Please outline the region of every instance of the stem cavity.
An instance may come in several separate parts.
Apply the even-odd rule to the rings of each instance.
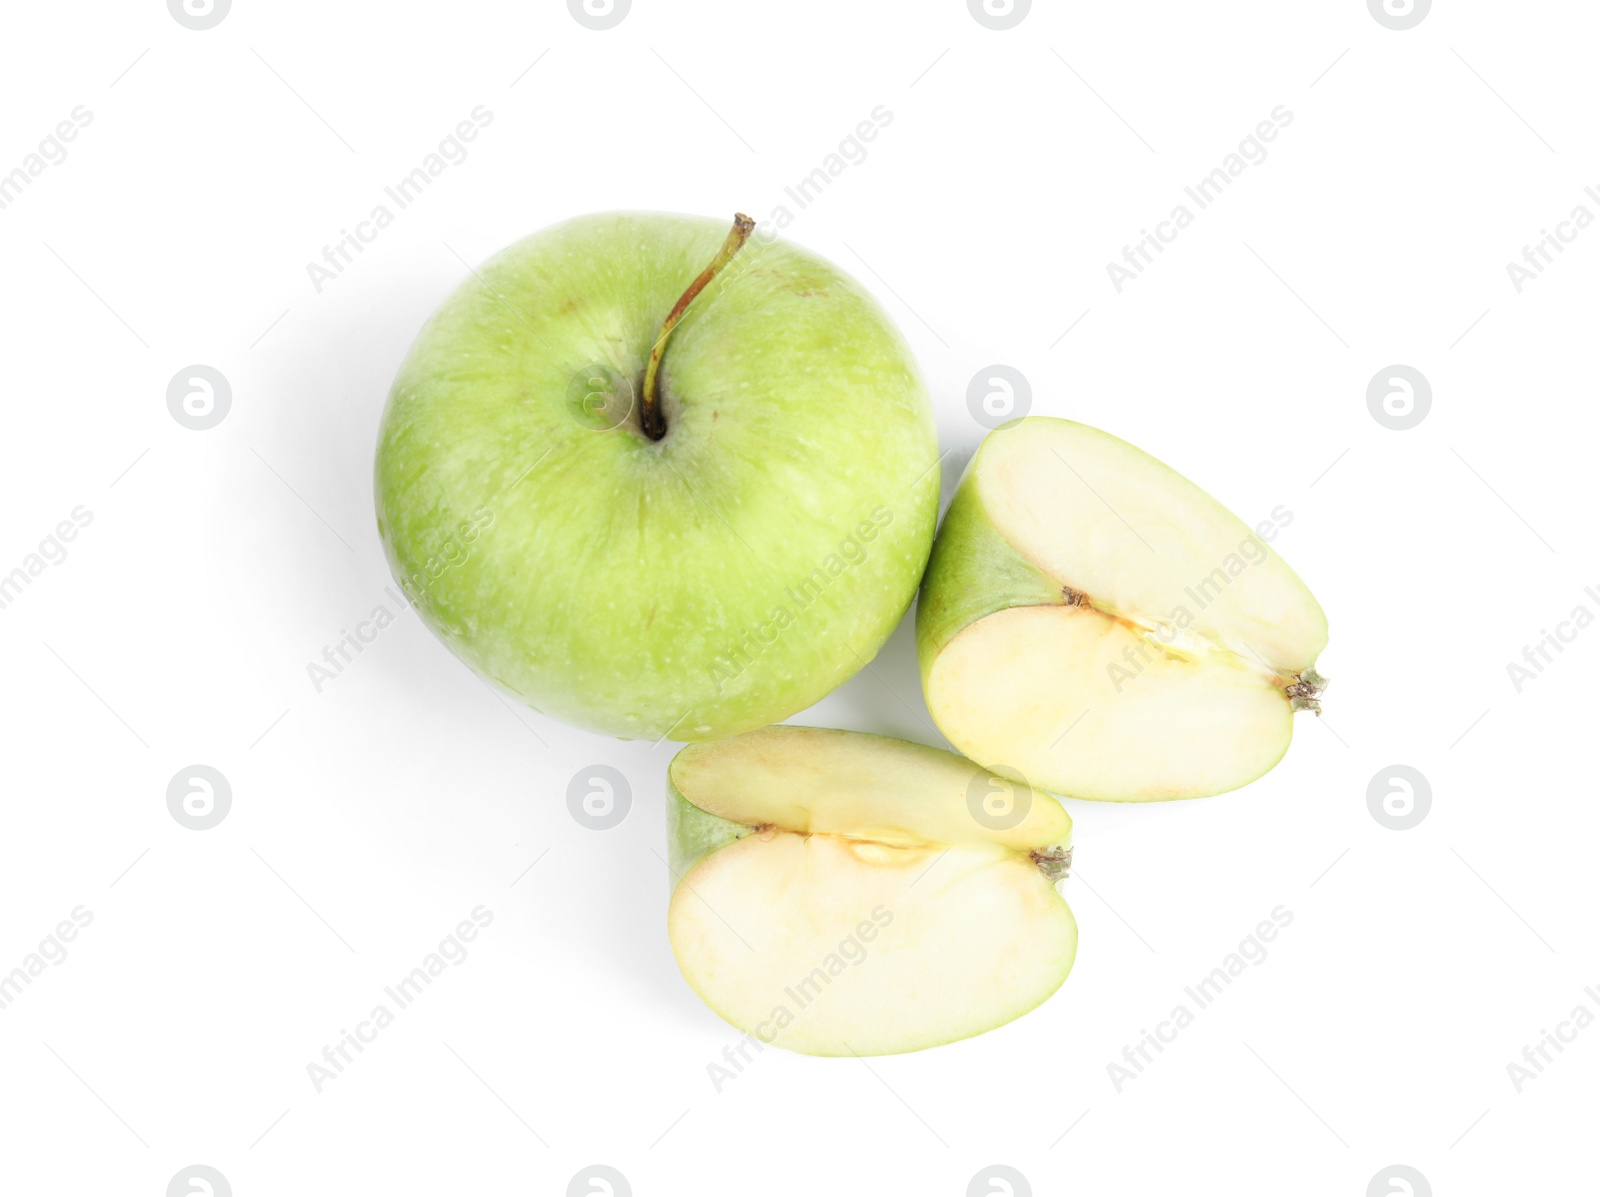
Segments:
[[[737,213],[731,230],[715,257],[681,296],[667,317],[650,355],[643,386],[640,418],[642,431],[651,441],[659,440],[665,435],[666,425],[657,398],[657,376],[668,339],[690,304],[740,250],[744,246],[755,226],[755,220],[742,213]]]

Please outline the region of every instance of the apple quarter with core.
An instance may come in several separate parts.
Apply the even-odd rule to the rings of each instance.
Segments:
[[[1063,795],[1115,802],[1203,797],[1242,786],[1270,770],[1289,747],[1294,711],[1317,711],[1325,681],[1313,667],[1327,640],[1327,619],[1307,587],[1257,533],[1178,472],[1114,436],[1069,420],[1028,416],[990,432],[970,463],[941,526],[918,606],[917,631],[924,690],[931,715],[956,748],[986,767]]]

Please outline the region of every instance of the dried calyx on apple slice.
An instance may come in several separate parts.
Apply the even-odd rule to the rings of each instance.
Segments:
[[[1034,416],[1004,425],[986,438],[969,466],[940,530],[919,602],[917,635],[925,696],[934,720],[956,748],[987,767],[1060,794],[1102,800],[1157,800],[1205,796],[1242,786],[1273,768],[1288,748],[1295,710],[1318,711],[1325,682],[1313,667],[1327,640],[1327,618],[1307,587],[1268,544],[1293,517],[1282,507],[1252,528],[1177,472],[1115,436],[1069,421]]]
[[[1056,990],[1072,967],[1077,941],[1076,921],[1055,887],[1066,874],[1071,821],[1056,799],[988,772],[954,754],[876,735],[779,725],[682,750],[669,768],[668,823],[675,889],[669,907],[669,935],[683,977],[714,1012],[763,1043],[825,1056],[895,1054],[959,1040],[999,1026],[1038,1006]]]

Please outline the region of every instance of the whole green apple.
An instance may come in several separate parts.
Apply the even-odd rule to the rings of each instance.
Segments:
[[[930,551],[940,487],[935,428],[912,353],[881,308],[855,281],[820,258],[776,239],[747,241],[754,224],[659,214],[606,213],[573,219],[518,242],[483,266],[429,319],[400,368],[382,420],[376,460],[377,524],[393,570],[423,619],[469,665],[537,710],[595,730],[633,738],[707,740],[780,721],[817,701],[870,660],[910,604]]]

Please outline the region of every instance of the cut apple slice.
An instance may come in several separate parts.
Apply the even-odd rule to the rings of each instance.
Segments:
[[[764,1043],[824,1056],[893,1054],[959,1040],[1002,1025],[1044,1002],[1067,977],[1076,952],[1076,921],[1055,886],[1065,875],[1072,821],[1054,798],[988,772],[949,752],[862,733],[781,726],[683,749],[669,769],[669,840],[676,886],[669,908],[669,934],[680,969],[692,988],[721,1017]]]
[[[1293,516],[1282,509],[1252,529],[1177,472],[1110,434],[1064,420],[1031,417],[998,428],[979,448],[944,520],[919,600],[917,641],[929,711],[954,746],[986,767],[1058,793],[1102,800],[1154,800],[1207,796],[1244,785],[1272,768],[1288,748],[1295,709],[1317,710],[1324,682],[1313,666],[1327,639],[1326,617],[1307,587],[1267,544]]]

